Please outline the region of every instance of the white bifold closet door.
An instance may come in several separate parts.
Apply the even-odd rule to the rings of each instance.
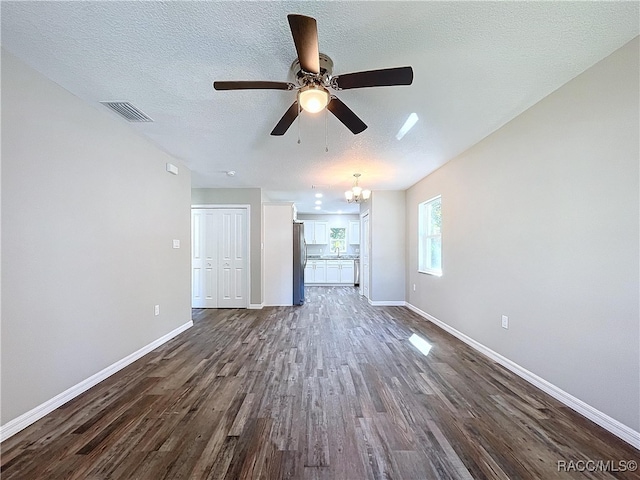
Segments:
[[[196,308],[246,308],[248,304],[248,266],[247,209],[204,209],[192,209],[192,306]]]

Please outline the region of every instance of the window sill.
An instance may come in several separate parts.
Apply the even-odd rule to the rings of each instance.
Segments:
[[[424,270],[418,270],[418,273],[420,273],[428,275],[437,277],[441,277],[442,275],[442,271],[428,270],[430,271]]]

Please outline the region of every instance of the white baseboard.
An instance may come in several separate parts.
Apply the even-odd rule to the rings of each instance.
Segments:
[[[79,395],[140,358],[173,338],[194,325],[191,320],[147,345],[102,370],[27,412],[10,421],[4,425],[0,426],[0,442],[1,442],[12,436]]]
[[[636,431],[563,390],[517,364],[429,314],[406,302],[407,307],[478,351],[506,368],[559,401],[636,448],[640,449],[640,432]]]
[[[373,306],[407,306],[407,303],[404,301],[374,301],[370,299],[368,299],[368,303]]]
[[[264,304],[262,303],[258,304],[249,304],[248,309],[262,309],[264,306]]]

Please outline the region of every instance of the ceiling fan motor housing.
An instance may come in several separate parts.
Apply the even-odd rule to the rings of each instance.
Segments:
[[[299,59],[295,59],[290,68],[290,75],[293,81],[300,87],[312,84],[328,86],[333,72],[333,62],[331,58],[325,54],[321,53],[319,55],[320,73],[316,74],[303,71]]]

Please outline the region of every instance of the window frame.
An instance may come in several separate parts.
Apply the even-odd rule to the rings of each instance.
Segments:
[[[438,195],[418,204],[418,272],[421,273],[439,277],[443,275],[442,260],[442,226],[441,224],[438,234],[432,233],[431,212],[432,205],[439,200],[440,204],[440,209],[442,209],[442,195]],[[430,267],[426,265],[429,258],[427,247],[432,239],[439,239],[440,243],[440,269]]]
[[[340,253],[346,253],[347,249],[347,227],[330,227],[329,230],[329,248],[331,253],[335,253],[335,246],[338,246]],[[332,236],[334,230],[343,230],[343,238],[336,238]]]

